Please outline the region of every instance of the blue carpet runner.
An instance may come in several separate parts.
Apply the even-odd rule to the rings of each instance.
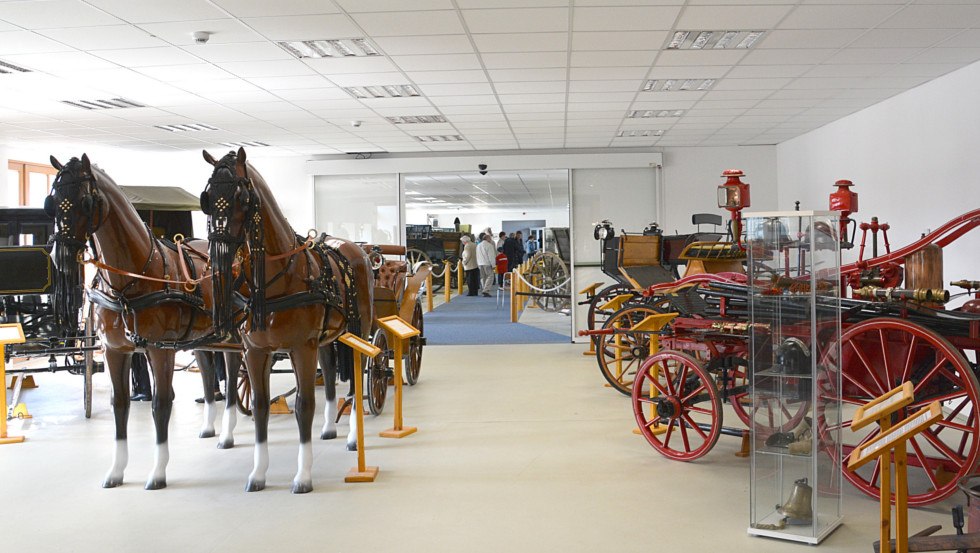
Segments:
[[[495,295],[489,298],[480,296],[473,297],[465,296],[454,296],[450,303],[441,305],[429,313],[424,314],[424,332],[428,345],[476,345],[499,344],[562,343],[569,343],[571,337],[519,323],[510,323],[509,301],[498,307]]]

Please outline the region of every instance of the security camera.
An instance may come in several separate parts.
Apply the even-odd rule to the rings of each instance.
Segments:
[[[198,31],[193,33],[192,37],[193,36],[195,43],[200,44],[206,44],[209,40],[212,33],[205,31]]]
[[[486,175],[488,171],[487,172],[487,167],[489,167],[485,164],[480,164],[478,165],[479,173],[482,175]]]
[[[353,128],[357,128],[361,126],[362,125],[362,121],[356,120],[352,121],[351,120],[350,124]]]

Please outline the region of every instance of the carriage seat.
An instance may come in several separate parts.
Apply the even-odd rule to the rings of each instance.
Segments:
[[[404,261],[387,261],[377,270],[377,277],[375,281],[374,298],[377,316],[381,317],[399,313],[398,310],[404,290],[408,264]]]

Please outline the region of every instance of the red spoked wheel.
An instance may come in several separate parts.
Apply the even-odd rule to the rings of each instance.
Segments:
[[[902,319],[878,318],[856,324],[842,333],[839,366],[834,352],[825,353],[825,365],[840,367],[843,411],[837,416],[829,416],[818,408],[817,427],[824,449],[840,463],[856,447],[874,438],[880,432],[875,424],[854,433],[850,428],[855,408],[908,380],[914,383],[915,402],[898,412],[897,419],[901,420],[933,401],[941,401],[944,418],[908,442],[909,492],[908,502],[910,506],[927,505],[942,500],[955,492],[958,479],[973,472],[977,463],[980,426],[976,411],[980,395],[980,386],[970,364],[961,352],[936,332]],[[880,492],[880,462],[867,464],[857,471],[843,470],[844,476],[860,490],[872,497],[878,497]],[[837,457],[835,434],[839,434],[841,459]],[[834,390],[818,380],[818,391]]]
[[[744,353],[732,357],[727,382],[728,393],[727,398],[736,416],[747,426],[761,432],[766,436],[776,432],[786,432],[795,429],[809,412],[810,400],[804,400],[789,402],[777,395],[758,389],[753,397],[750,383],[748,362]]]
[[[683,461],[692,461],[706,454],[716,443],[720,434],[723,419],[722,404],[714,380],[697,360],[689,355],[675,351],[667,350],[650,357],[642,364],[633,384],[632,401],[635,418],[641,433],[654,448],[668,458]]]

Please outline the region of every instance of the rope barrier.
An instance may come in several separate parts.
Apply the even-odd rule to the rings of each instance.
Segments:
[[[537,287],[533,285],[526,279],[522,273],[518,272],[516,273],[522,282],[530,289],[539,292],[544,293],[555,292],[560,290],[570,283],[572,277],[568,277],[566,280],[552,288],[543,288]]]

